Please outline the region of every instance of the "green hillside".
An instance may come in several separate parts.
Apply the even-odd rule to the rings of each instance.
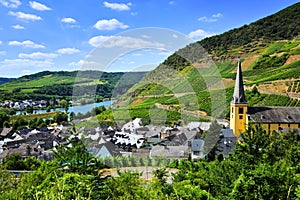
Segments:
[[[179,50],[169,57],[146,77],[141,80],[139,84],[134,85],[118,103],[119,109],[114,111],[114,117],[120,120],[125,120],[129,117],[133,118],[138,117],[153,119],[160,113],[164,113],[164,116],[158,116],[162,122],[170,123],[178,121],[201,120],[210,120],[210,116],[223,118],[228,116],[228,107],[233,91],[237,59],[241,58],[246,91],[249,104],[254,105],[279,106],[300,106],[300,84],[300,34],[300,2],[277,13],[245,26],[231,30],[220,35],[215,36],[190,44],[184,48]]]
[[[14,80],[14,78],[4,78],[0,77],[0,85],[8,82]]]
[[[110,98],[113,92],[118,94],[122,93],[142,78],[146,72],[132,72],[128,73],[120,72],[110,73],[98,71],[71,71],[73,72],[62,71],[56,72],[45,71],[30,75],[26,75],[1,85],[0,101],[11,100],[20,100],[29,99],[38,100],[42,99],[47,100],[55,98],[65,99],[80,98],[84,97],[89,99],[96,98],[96,101],[100,101],[105,98]],[[120,79],[126,75],[127,81],[123,81],[121,85],[119,83]],[[118,84],[117,91],[115,89]]]
[[[273,41],[286,40],[290,40],[295,38],[299,36],[300,30],[300,3],[297,3],[272,15],[268,16],[248,25],[243,26],[226,32],[220,35],[205,39],[199,42],[209,53],[215,56],[220,56],[231,55],[234,53],[246,53],[254,51],[262,46],[268,44]]]

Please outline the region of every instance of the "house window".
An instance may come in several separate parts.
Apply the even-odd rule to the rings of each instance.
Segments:
[[[243,115],[239,115],[239,119],[243,119]]]
[[[239,107],[238,112],[239,114],[243,114],[244,112],[244,108],[243,107]]]

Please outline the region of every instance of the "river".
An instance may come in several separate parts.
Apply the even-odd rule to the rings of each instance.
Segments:
[[[95,107],[104,106],[110,106],[115,101],[113,100],[108,100],[110,101],[105,101],[97,103],[94,103],[82,105],[69,107],[68,113],[73,112],[76,114],[80,113],[84,114],[91,110]],[[45,113],[47,111],[45,110],[34,110],[34,113],[39,114]],[[51,112],[56,111],[60,111],[65,112],[64,108],[54,108],[56,109],[51,109]],[[27,111],[18,111],[17,110],[16,115],[18,115],[22,112],[23,113]]]

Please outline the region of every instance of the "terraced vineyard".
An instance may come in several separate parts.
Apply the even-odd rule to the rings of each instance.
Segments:
[[[142,80],[128,91],[118,103],[119,110],[130,110],[130,118],[141,117],[150,119],[151,110],[153,106],[159,104],[167,114],[166,123],[175,122],[182,119],[195,120],[206,120],[212,115],[216,117],[224,118],[228,117],[228,109],[233,91],[237,58],[241,58],[247,98],[250,106],[254,105],[275,106],[300,106],[300,72],[299,68],[300,64],[300,38],[298,37],[288,40],[273,41],[262,45],[256,46],[253,51],[246,53],[233,54],[222,59],[214,58],[214,67],[201,68],[201,59],[197,62],[188,65],[179,58],[175,57],[183,53],[174,54]],[[186,49],[180,50],[185,52],[193,50],[190,44]],[[181,117],[189,113],[190,118]],[[220,94],[220,99],[216,98],[219,95],[212,95],[212,93]],[[200,117],[198,110],[202,111]],[[180,61],[182,61],[182,66],[179,65]],[[172,111],[172,116],[168,113]]]

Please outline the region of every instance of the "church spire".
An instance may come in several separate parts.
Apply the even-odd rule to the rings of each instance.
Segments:
[[[242,75],[241,64],[240,59],[238,59],[238,65],[237,69],[236,80],[235,85],[234,92],[231,103],[234,104],[247,104],[245,94],[244,95],[243,79]]]

